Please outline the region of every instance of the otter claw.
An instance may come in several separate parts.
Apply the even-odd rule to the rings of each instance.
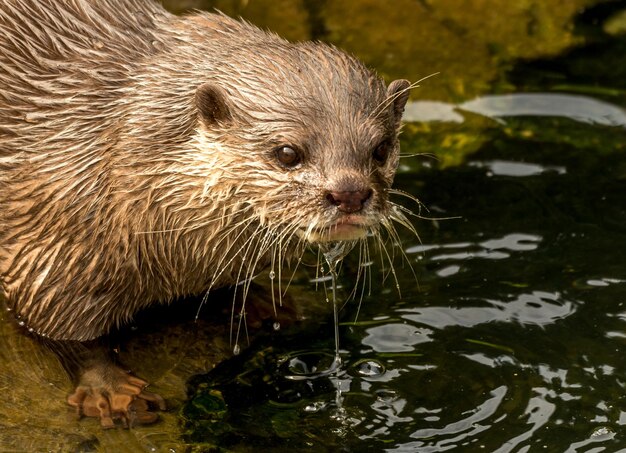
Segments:
[[[166,410],[165,400],[159,395],[151,392],[143,391],[137,397],[141,399],[136,402],[142,401],[154,403],[159,410],[164,411]],[[146,408],[147,410],[147,403]]]
[[[161,396],[144,390],[148,385],[146,381],[130,375],[119,369],[111,370],[103,376],[94,369],[90,369],[81,375],[81,383],[67,399],[68,403],[76,409],[77,417],[99,417],[102,428],[107,429],[115,427],[115,421],[119,420],[125,428],[130,428],[138,424],[142,425],[156,422],[159,418],[157,414],[149,410],[151,405],[160,410],[166,410],[165,402]]]

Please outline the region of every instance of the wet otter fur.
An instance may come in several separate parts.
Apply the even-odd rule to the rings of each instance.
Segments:
[[[279,266],[300,255],[309,243],[359,239],[369,234],[378,235],[381,225],[392,232],[391,220],[404,220],[388,199],[399,156],[397,133],[410,86],[406,80],[386,84],[357,60],[328,45],[308,42],[291,43],[248,24],[219,14],[199,13],[177,18],[152,1],[132,0],[3,0],[0,7],[0,289],[18,318],[35,334],[55,340],[91,340],[127,323],[140,308],[233,284],[252,276],[271,261]],[[110,424],[110,412],[126,413],[137,396],[142,399],[144,382],[115,371],[96,372],[101,365],[91,367],[70,403]],[[94,373],[107,376],[104,383],[93,377]]]

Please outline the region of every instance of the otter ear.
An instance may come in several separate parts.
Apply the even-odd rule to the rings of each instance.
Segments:
[[[395,80],[389,84],[387,91],[389,101],[392,102],[396,127],[400,124],[404,109],[409,97],[411,83],[407,80],[402,79],[398,80]]]
[[[230,122],[232,118],[227,100],[226,95],[221,88],[211,83],[205,83],[198,87],[195,96],[195,103],[199,113],[200,117],[207,126],[211,126]]]

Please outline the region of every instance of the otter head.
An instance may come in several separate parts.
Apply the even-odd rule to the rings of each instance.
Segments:
[[[230,202],[247,208],[249,219],[254,218],[263,231],[281,239],[310,243],[359,239],[377,231],[392,215],[388,197],[399,159],[398,133],[405,104],[411,87],[407,80],[396,80],[386,87],[383,81],[350,56],[328,46],[306,43],[286,48],[259,51],[259,62],[252,63],[233,78],[208,82],[199,87],[196,93],[196,105],[199,113],[201,142],[208,147],[207,153],[217,153],[222,176],[215,186],[230,185]]]

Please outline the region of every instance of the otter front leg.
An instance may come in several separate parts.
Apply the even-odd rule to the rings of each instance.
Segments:
[[[159,417],[153,410],[165,410],[166,406],[162,396],[146,391],[147,382],[131,374],[112,360],[109,347],[97,340],[92,342],[56,341],[46,340],[45,344],[56,353],[65,368],[76,384],[75,390],[67,399],[68,403],[75,408],[78,416],[98,417],[103,428],[113,428],[118,419],[125,428],[138,424],[147,424],[155,422]]]
[[[103,428],[113,428],[116,420],[120,420],[124,427],[129,428],[136,424],[150,424],[158,420],[158,415],[150,410],[151,406],[159,410],[166,410],[165,402],[161,396],[146,391],[147,382],[132,375],[108,360],[93,362],[84,369],[80,375],[77,388],[68,398],[68,403],[76,408],[78,416],[99,417]]]

